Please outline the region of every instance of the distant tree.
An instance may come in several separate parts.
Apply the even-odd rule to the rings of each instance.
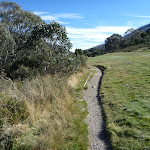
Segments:
[[[150,35],[150,27],[146,32],[146,33]]]
[[[83,50],[83,54],[86,56],[91,57],[92,55],[92,53],[88,50]]]
[[[113,35],[106,39],[105,42],[105,51],[108,52],[112,52],[117,49],[120,48],[120,45],[123,39],[123,37],[121,35],[117,34],[113,34]]]
[[[82,49],[75,49],[75,52],[76,56],[83,55],[83,53]]]
[[[143,32],[139,35],[143,38],[145,38],[147,35],[147,33],[145,32]]]
[[[143,32],[135,30],[135,32],[131,37],[130,41],[130,45],[136,45],[141,43],[142,41],[141,33]]]
[[[130,41],[126,39],[122,39],[124,40],[121,40],[120,47],[123,48],[124,48],[130,45]]]

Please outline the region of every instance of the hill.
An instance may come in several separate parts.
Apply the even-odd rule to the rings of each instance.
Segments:
[[[101,49],[105,47],[105,46],[104,42],[103,44],[98,45],[92,48],[96,48]]]
[[[105,43],[103,44],[98,45],[89,49],[85,51],[85,54],[89,54],[86,56],[90,56],[95,57],[95,56],[104,54],[110,52],[122,51],[121,49],[127,48],[131,46],[136,46],[140,44],[145,44],[149,43],[150,39],[150,24],[148,24],[139,28],[135,30],[134,29],[130,29],[126,31],[124,36],[122,36],[118,34],[114,34],[108,38],[107,38]]]
[[[150,27],[150,23],[146,25],[138,28],[137,30],[140,31],[147,31]]]
[[[133,36],[137,31],[144,32],[145,32],[150,28],[150,24],[148,24],[143,26],[142,26],[135,30],[132,30],[132,32],[130,32],[126,34],[125,34],[124,38],[128,39],[129,38]],[[129,30],[130,30],[130,29],[129,28]]]

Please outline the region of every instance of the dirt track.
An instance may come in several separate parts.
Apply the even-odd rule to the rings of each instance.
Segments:
[[[102,112],[101,101],[99,96],[99,92],[102,75],[102,73],[98,68],[94,67],[93,67],[97,72],[98,73],[94,73],[92,78],[88,81],[87,86],[88,84],[88,89],[84,91],[84,99],[87,103],[88,105],[88,109],[89,113],[85,122],[87,123],[89,132],[89,142],[90,140],[89,146],[89,150],[111,150],[111,147],[108,140],[105,128],[105,124],[104,117]]]

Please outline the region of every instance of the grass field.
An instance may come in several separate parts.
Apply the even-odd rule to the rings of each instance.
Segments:
[[[102,101],[104,112],[106,116],[107,129],[110,135],[110,139],[112,143],[113,148],[116,150],[150,150],[150,53],[149,49],[143,51],[139,50],[135,52],[124,52],[112,53],[88,59],[88,63],[91,65],[100,65],[106,67],[102,81],[101,89],[100,93]]]

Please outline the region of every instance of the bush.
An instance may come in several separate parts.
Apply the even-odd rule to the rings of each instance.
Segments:
[[[21,132],[17,127],[16,129],[15,125],[22,123],[25,123],[29,116],[29,115],[25,101],[20,99],[21,98],[11,97],[9,96],[4,93],[2,93],[0,94],[1,98],[0,105],[1,103],[0,112],[1,116],[0,117],[0,132],[1,136],[0,141],[1,139],[0,148],[3,149],[7,149],[5,150],[13,149],[13,145],[16,137],[20,136]]]

